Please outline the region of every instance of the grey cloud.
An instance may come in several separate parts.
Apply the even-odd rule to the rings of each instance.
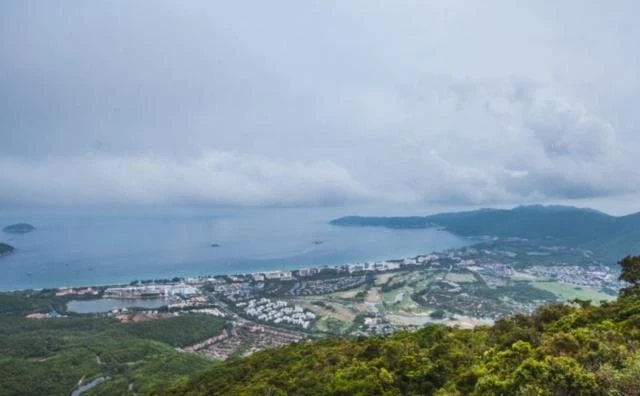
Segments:
[[[624,150],[612,125],[584,109],[582,105],[570,102],[542,85],[517,79],[452,82],[439,78],[436,84],[429,82],[418,87],[420,95],[403,92],[398,95],[408,101],[403,119],[409,122],[401,127],[414,135],[397,154],[404,159],[396,163],[389,176],[400,174],[408,177],[402,187],[408,189],[407,196],[422,197],[438,202],[457,201],[478,204],[552,198],[581,198],[637,192],[638,186],[630,183],[638,174],[632,164],[632,155]]]
[[[524,126],[532,131],[536,139],[540,141],[547,155],[551,157],[560,156],[571,156],[583,161],[594,160],[599,157],[610,155],[615,148],[615,132],[613,126],[597,117],[590,114],[583,108],[553,99],[544,99],[535,101],[532,107],[528,108],[524,116]]]
[[[200,204],[262,206],[279,205],[323,205],[350,202],[356,200],[360,202],[375,198],[344,169],[329,161],[310,162],[298,161],[276,161],[260,157],[228,152],[207,152],[185,161],[156,156],[113,157],[98,155],[89,155],[42,161],[0,160],[0,166],[4,171],[0,176],[0,184],[5,187],[1,198],[6,202],[24,201],[41,204],[83,204],[89,203],[106,204],[114,203],[125,204]]]
[[[640,86],[636,72],[640,66],[640,32],[633,17],[640,10],[633,0],[605,6],[593,1],[570,1],[550,6],[496,1],[398,2],[341,1],[303,2],[284,0],[270,3],[193,1],[180,4],[172,2],[4,2],[0,7],[0,202],[6,203],[206,203],[224,205],[304,205],[364,201],[449,202],[485,204],[554,198],[612,196],[640,191],[635,161],[640,150],[637,108]]]

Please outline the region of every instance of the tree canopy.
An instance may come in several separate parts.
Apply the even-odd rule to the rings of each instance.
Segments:
[[[632,287],[637,288],[640,284],[640,256],[627,256],[619,262],[621,269],[621,273],[619,277],[620,281],[625,281],[632,284]]]
[[[307,395],[490,395],[640,395],[640,296],[632,294],[613,302],[602,302],[598,305],[580,301],[566,305],[543,306],[534,315],[519,315],[499,320],[492,327],[479,327],[469,330],[432,325],[415,332],[401,332],[385,337],[346,339],[329,339],[263,351],[242,359],[231,359],[207,372],[179,382],[164,391],[164,395],[233,395],[256,394],[282,395],[286,394]],[[621,261],[622,271],[621,278],[636,287],[640,284],[639,257],[627,257]]]

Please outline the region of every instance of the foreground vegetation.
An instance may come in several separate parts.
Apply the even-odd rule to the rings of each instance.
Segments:
[[[385,337],[350,339],[331,339],[301,344],[260,352],[243,359],[232,359],[188,380],[183,379],[164,391],[165,395],[244,394],[295,394],[304,395],[327,394],[340,395],[363,394],[405,395],[410,394],[471,395],[640,395],[640,257],[623,259],[621,278],[632,285],[622,291],[618,300],[595,306],[586,301],[575,300],[572,305],[557,305],[542,307],[532,316],[519,315],[497,321],[494,326],[465,330],[432,325],[413,333],[401,332]]]
[[[0,293],[0,395],[68,395],[76,387],[98,378],[106,380],[85,392],[84,396],[132,394],[197,395],[212,394],[385,395],[433,394],[438,395],[633,395],[640,394],[640,257],[628,257],[621,261],[620,280],[627,282],[616,301],[597,304],[575,299],[568,305],[550,305],[540,308],[532,315],[517,315],[496,321],[494,326],[477,327],[469,330],[432,325],[415,332],[400,331],[384,337],[335,338],[303,342],[259,352],[245,358],[231,357],[221,364],[179,349],[220,334],[226,325],[226,320],[211,316],[186,312],[178,316],[166,312],[148,321],[121,323],[114,316],[65,314],[66,297],[57,297],[54,291]],[[347,315],[331,298],[351,296],[380,301],[412,302],[407,292],[400,300],[396,294],[414,282],[404,272],[374,278],[371,287],[329,294],[326,302],[316,302],[318,307]],[[475,279],[463,273],[446,273],[461,284],[476,284]],[[361,325],[365,318],[359,315],[349,319],[353,326]],[[446,312],[434,311],[433,318],[443,318]],[[323,323],[328,329],[337,324],[328,320]]]
[[[210,367],[213,362],[198,355],[177,351],[175,347],[183,347],[219,333],[225,324],[223,320],[210,316],[191,314],[181,316],[135,323],[120,323],[112,318],[96,315],[81,315],[43,319],[26,319],[24,315],[34,312],[64,311],[64,301],[44,292],[31,294],[21,293],[0,293],[0,395],[69,395],[76,384],[89,382],[92,378],[105,377],[110,379],[82,395],[152,394],[183,376],[191,375]]]

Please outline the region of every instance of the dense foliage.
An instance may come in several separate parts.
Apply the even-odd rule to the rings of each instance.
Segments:
[[[57,298],[54,293],[46,291],[41,292],[12,292],[0,293],[0,326],[4,325],[8,318],[25,315],[34,312],[48,312],[54,310],[62,312],[65,307],[65,302],[61,299]]]
[[[627,282],[631,284],[630,290],[636,290],[640,285],[640,257],[634,257],[628,256],[620,261],[621,271],[620,279]]]
[[[628,277],[631,284],[616,302],[593,306],[589,302],[577,300],[570,305],[543,306],[532,316],[519,315],[497,321],[494,326],[466,330],[432,325],[413,333],[403,332],[382,338],[333,339],[301,344],[260,352],[243,359],[233,359],[187,381],[180,381],[164,392],[168,395],[241,394],[356,395],[409,395],[413,394],[474,395],[640,395],[640,289],[637,284],[640,274],[626,272],[623,265],[622,277]]]
[[[215,319],[208,315],[189,314],[187,315],[164,319],[161,321],[148,321],[123,324],[123,329],[130,334],[163,342],[175,347],[183,347],[192,345],[202,340],[218,334],[223,330],[226,321]]]
[[[129,387],[138,394],[153,394],[160,387],[165,387],[177,379],[211,367],[211,361],[195,354],[176,351],[174,347],[187,345],[218,334],[224,325],[225,321],[208,315],[189,314],[176,317],[134,323],[122,324],[111,318],[91,315],[78,315],[60,318],[38,319],[27,319],[23,315],[34,312],[64,311],[64,302],[46,291],[27,293],[0,293],[0,395],[69,395],[82,378],[85,383],[94,377],[105,376],[110,379],[82,395],[101,395],[128,394]]]

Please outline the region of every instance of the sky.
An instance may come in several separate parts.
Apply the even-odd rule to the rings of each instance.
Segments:
[[[637,1],[563,1],[559,2],[362,0],[290,1],[28,1],[0,2],[0,205],[96,205],[141,204],[247,206],[304,206],[373,203],[481,206],[572,200],[629,200],[640,193],[640,111],[640,29],[637,22],[640,6]]]

